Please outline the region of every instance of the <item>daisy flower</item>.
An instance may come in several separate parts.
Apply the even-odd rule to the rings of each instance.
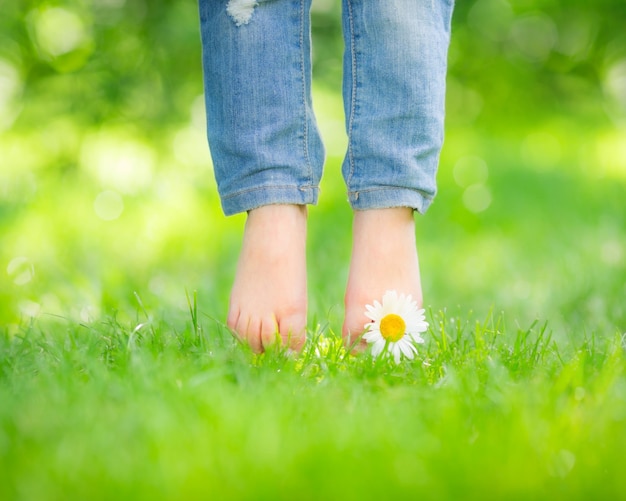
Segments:
[[[382,304],[375,300],[373,305],[367,305],[365,315],[372,320],[363,327],[367,330],[362,337],[369,343],[373,343],[372,354],[375,358],[385,352],[394,357],[395,362],[399,363],[403,355],[412,360],[417,352],[416,343],[424,343],[424,339],[419,334],[427,330],[428,326],[424,316],[424,309],[418,309],[416,302],[412,300],[412,295],[399,294],[395,291],[387,291],[382,298]]]

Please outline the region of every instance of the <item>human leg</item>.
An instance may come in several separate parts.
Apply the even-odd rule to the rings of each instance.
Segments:
[[[346,51],[344,59],[344,100],[349,144],[343,170],[351,205],[355,211],[353,230],[353,250],[345,299],[346,313],[343,329],[344,336],[350,343],[360,336],[368,319],[364,314],[366,304],[381,298],[386,290],[396,290],[400,293],[411,294],[421,306],[422,294],[412,211],[426,212],[436,192],[435,178],[443,135],[446,64],[453,0],[343,0],[343,22]]]
[[[245,24],[232,16],[233,4],[244,3],[231,0],[200,0],[200,11],[208,134],[216,178],[224,212],[228,215],[270,204],[316,204],[324,154],[311,103],[310,19],[309,14],[311,0],[268,0],[257,2]]]
[[[306,321],[306,271],[304,242],[306,227],[306,211],[303,204],[316,203],[323,160],[323,149],[311,107],[310,34],[310,0],[267,0],[254,3],[222,0],[200,0],[200,11],[208,133],[217,184],[225,214],[249,212],[229,308],[228,324],[239,338],[248,342],[255,351],[262,351],[277,333],[294,348],[301,347]]]

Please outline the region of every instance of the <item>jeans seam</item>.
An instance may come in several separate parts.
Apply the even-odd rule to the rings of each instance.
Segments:
[[[303,151],[308,171],[308,179],[310,185],[313,179],[312,168],[309,151],[309,134],[308,127],[307,104],[306,73],[305,62],[304,45],[305,5],[305,0],[300,0],[300,32],[299,36],[300,54],[300,64],[302,84],[302,95],[303,117]]]
[[[348,134],[348,158],[350,169],[346,180],[349,187],[353,176],[355,167],[354,165],[353,142],[353,130],[356,111],[357,87],[357,65],[356,46],[353,11],[351,0],[346,0],[348,18],[348,22],[350,33],[350,50],[352,77],[351,86],[350,118],[349,118],[347,134]]]
[[[391,191],[400,192],[404,191],[411,192],[416,192],[426,199],[432,199],[433,197],[429,194],[422,190],[416,188],[410,187],[380,186],[382,187],[377,187],[367,188],[356,190],[352,190],[348,193],[352,194],[367,193],[379,191]]]
[[[227,195],[222,196],[223,200],[227,200],[236,197],[247,194],[252,192],[268,190],[269,189],[294,189],[300,192],[307,191],[313,189],[317,189],[317,186],[313,184],[295,185],[288,184],[286,185],[265,185],[261,186],[253,187],[235,192]]]

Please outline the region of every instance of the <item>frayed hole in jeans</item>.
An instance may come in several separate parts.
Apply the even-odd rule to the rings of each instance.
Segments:
[[[227,13],[233,20],[237,26],[248,24],[252,16],[254,9],[258,3],[258,0],[229,0],[227,7]]]

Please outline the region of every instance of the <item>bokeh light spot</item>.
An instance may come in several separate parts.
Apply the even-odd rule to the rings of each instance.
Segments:
[[[103,131],[98,133],[91,135],[84,140],[81,150],[81,167],[90,172],[103,186],[125,194],[133,194],[148,187],[152,182],[155,159],[155,154],[152,148],[139,140],[133,139],[128,131]]]
[[[600,254],[601,258],[603,262],[609,265],[617,265],[623,262],[624,258],[624,249],[619,241],[613,240],[608,240],[602,244]]]
[[[12,64],[5,60],[0,58],[0,130],[10,127],[17,116],[19,109],[16,102],[22,91],[23,84],[17,69]]]
[[[614,130],[606,133],[599,137],[596,142],[596,150],[597,162],[595,166],[598,178],[607,176],[613,178],[626,179],[626,130]]]
[[[563,20],[559,23],[558,31],[558,41],[555,50],[573,59],[579,59],[586,56],[591,45],[592,40],[595,34],[595,19],[588,16],[573,15],[571,18]]]
[[[626,59],[622,59],[610,66],[603,83],[604,91],[614,102],[618,104],[622,112],[626,112]]]
[[[84,21],[75,13],[62,7],[49,7],[33,14],[35,36],[37,44],[43,52],[53,57],[57,57],[68,53],[78,48],[87,42],[89,38]]]
[[[467,156],[459,159],[456,163],[453,169],[453,175],[456,182],[459,186],[466,188],[472,185],[485,183],[488,177],[488,167],[485,161],[481,158],[477,156]]]
[[[20,286],[29,283],[33,278],[35,273],[34,266],[28,258],[23,256],[19,256],[12,259],[7,266],[7,273],[13,282],[15,284]]]
[[[484,100],[480,93],[475,90],[461,84],[457,79],[450,77],[447,82],[446,109],[447,117],[453,124],[469,124],[475,121],[480,114],[483,108]]]
[[[471,8],[468,14],[468,23],[472,28],[483,36],[496,40],[502,39],[508,32],[509,28],[514,16],[511,6],[507,0],[478,0]]]
[[[29,300],[23,300],[18,303],[18,308],[21,314],[27,317],[33,318],[38,316],[41,310],[41,306],[39,303]]]
[[[79,317],[83,322],[88,323],[92,322],[99,317],[101,313],[97,307],[92,305],[85,305],[80,310]]]
[[[180,162],[187,165],[192,165],[205,166],[210,163],[209,152],[207,145],[206,135],[195,127],[191,126],[182,129],[176,133],[173,142],[173,149],[175,158]]]
[[[541,62],[545,60],[556,45],[558,41],[558,34],[556,26],[553,20],[545,14],[541,13],[527,15],[515,20],[511,28],[510,37],[518,52],[526,59],[537,62]]]
[[[492,198],[490,190],[484,184],[474,184],[465,189],[462,199],[464,205],[470,212],[477,213],[485,211],[491,204]]]
[[[206,136],[206,121],[205,102],[205,98],[203,93],[194,99],[191,105],[190,110],[190,118],[192,126],[196,128],[200,131]]]
[[[97,216],[103,220],[107,221],[111,221],[119,218],[124,210],[123,200],[119,193],[109,190],[99,193],[94,202],[94,210]]]

